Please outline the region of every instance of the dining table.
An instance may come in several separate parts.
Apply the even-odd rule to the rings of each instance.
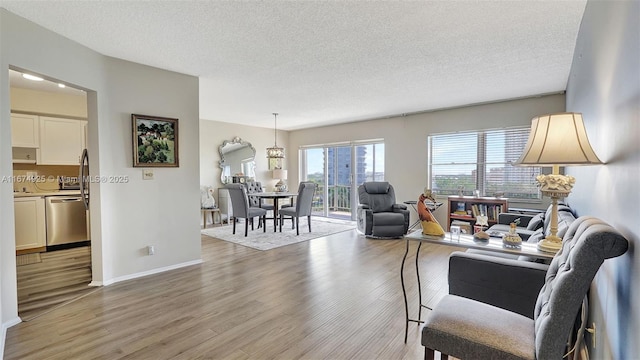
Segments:
[[[293,206],[293,198],[299,194],[296,192],[259,192],[257,193],[253,193],[249,195],[257,197],[261,199],[260,204],[262,204],[262,199],[269,199],[273,200],[274,209],[273,211],[274,229],[274,233],[277,228],[277,223],[279,207],[279,199],[290,199],[290,205]]]

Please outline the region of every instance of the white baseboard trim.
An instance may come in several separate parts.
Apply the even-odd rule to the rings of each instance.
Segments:
[[[2,324],[0,338],[0,360],[4,359],[3,358],[5,345],[7,329],[23,321],[19,318],[21,317],[17,317],[13,319]]]
[[[154,269],[147,271],[131,274],[119,277],[104,281],[102,283],[103,286],[107,286],[115,283],[147,276],[168,271],[189,266],[195,265],[203,263],[202,258],[197,260],[190,261],[188,262],[182,263],[160,268]],[[98,282],[92,282],[93,285]],[[98,284],[93,286],[99,286]]]

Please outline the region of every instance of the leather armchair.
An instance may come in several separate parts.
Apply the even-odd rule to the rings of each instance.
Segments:
[[[505,259],[478,254],[453,254],[450,258],[450,294],[445,296],[427,317],[422,333],[422,343],[425,347],[425,359],[433,359],[435,350],[440,351],[443,359],[450,355],[463,359],[561,359],[567,351],[566,346],[577,315],[593,279],[604,260],[622,255],[628,250],[628,240],[609,225],[598,219],[584,216],[576,219],[564,235],[562,248],[548,266],[529,262]],[[531,299],[537,291],[536,302]]]
[[[368,237],[383,238],[395,238],[402,237],[407,233],[409,225],[409,211],[405,204],[396,204],[395,192],[393,186],[386,182],[366,182],[358,187],[359,203],[357,214],[358,231]]]

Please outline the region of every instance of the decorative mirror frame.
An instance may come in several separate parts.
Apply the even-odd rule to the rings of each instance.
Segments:
[[[235,178],[232,173],[231,176],[225,177],[224,172],[225,166],[228,166],[224,156],[223,149],[226,145],[241,144],[239,145],[248,146],[253,152],[253,163],[251,171],[254,175],[256,166],[255,161],[256,151],[252,144],[248,142],[244,141],[239,137],[235,136],[232,140],[225,140],[218,148],[219,153],[220,157],[219,166],[221,170],[221,183],[226,184],[232,182],[232,178]],[[247,179],[250,179],[254,176],[245,176],[238,180],[243,182]]]

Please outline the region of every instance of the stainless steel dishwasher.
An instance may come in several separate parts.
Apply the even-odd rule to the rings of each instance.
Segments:
[[[89,240],[87,229],[87,216],[81,196],[45,196],[46,232],[46,238],[47,246],[66,244],[80,242]]]

